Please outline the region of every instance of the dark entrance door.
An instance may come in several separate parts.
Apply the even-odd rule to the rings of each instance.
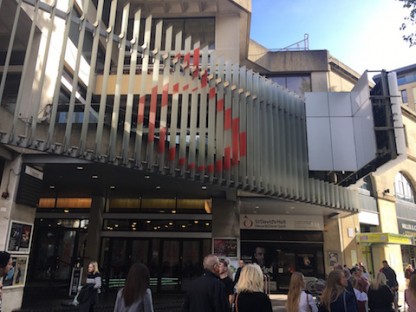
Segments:
[[[181,239],[155,238],[147,239],[125,238],[103,238],[103,249],[101,262],[103,263],[103,272],[108,278],[108,283],[110,288],[114,288],[123,286],[131,265],[136,262],[141,262],[148,266],[150,273],[151,280],[150,280],[152,291],[157,293],[164,292],[177,292],[186,291],[190,281],[202,273],[202,267],[203,255],[210,253],[211,239]]]
[[[34,241],[36,245],[32,250],[32,254],[33,260],[31,264],[30,271],[31,280],[66,281],[70,279],[72,267],[73,267],[79,255],[78,250],[79,249],[80,231],[75,229],[48,227],[40,227],[37,231]]]

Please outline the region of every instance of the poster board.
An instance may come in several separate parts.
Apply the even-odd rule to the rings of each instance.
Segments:
[[[13,255],[11,256],[12,260],[12,264],[13,266],[8,273],[3,279],[3,287],[23,287],[25,284],[27,274],[28,260],[28,256],[26,255]]]
[[[8,235],[7,247],[7,251],[13,254],[29,254],[30,250],[33,231],[33,224],[12,220],[10,224]]]
[[[227,237],[220,237],[218,238],[213,238],[213,246],[212,248],[213,254],[219,257],[233,258],[237,258],[238,256],[238,247],[239,243],[237,238]]]

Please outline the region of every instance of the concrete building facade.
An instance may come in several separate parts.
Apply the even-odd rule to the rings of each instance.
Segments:
[[[108,288],[116,288],[123,285],[129,266],[136,261],[144,262],[150,269],[152,287],[155,292],[181,292],[200,273],[203,256],[211,252],[232,259],[235,266],[238,258],[259,263],[270,277],[272,291],[286,291],[291,272],[298,270],[309,276],[324,277],[336,261],[350,266],[363,258],[364,251],[358,246],[357,235],[360,231],[359,210],[365,206],[373,209],[377,198],[381,231],[398,232],[387,220],[393,216],[393,201],[386,196],[380,198],[338,183],[308,169],[304,92],[351,91],[360,76],[324,50],[271,52],[249,39],[251,1],[224,0],[154,1],[30,1],[2,0],[0,4],[1,49],[0,120],[0,167],[2,172],[0,190],[0,248],[13,252],[16,270],[25,276],[18,280],[16,274],[4,289],[3,310],[8,311],[21,306],[24,295],[40,285],[69,290],[72,274],[92,260],[98,260]],[[399,251],[400,247],[388,245],[389,250]],[[383,179],[374,178],[374,184],[382,184]]]

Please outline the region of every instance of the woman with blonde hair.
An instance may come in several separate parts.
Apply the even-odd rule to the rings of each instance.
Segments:
[[[391,290],[387,285],[387,280],[385,274],[380,271],[377,275],[376,279],[373,280],[368,290],[368,304],[370,311],[375,312],[389,312],[393,311],[392,306],[394,299],[394,295]]]
[[[99,271],[98,264],[96,261],[91,261],[88,266],[88,272],[86,281],[86,285],[90,287],[86,288],[88,291],[88,299],[84,301],[84,302],[80,304],[80,312],[94,312],[94,307],[98,302],[98,295],[101,291],[102,282],[101,275]]]
[[[244,266],[242,270],[240,275],[239,280],[236,286],[237,290],[237,294],[235,302],[235,312],[250,312],[254,311],[259,312],[272,312],[272,306],[271,302],[269,298],[264,292],[264,286],[263,273],[260,267],[256,264],[249,264]]]
[[[291,276],[286,304],[286,308],[287,312],[317,312],[318,310],[314,299],[312,295],[308,294],[304,291],[305,287],[305,283],[303,274],[298,272],[294,272]]]
[[[416,312],[416,274],[411,274],[409,278],[409,282],[408,287],[405,291],[404,294],[405,303],[406,303],[408,307],[407,311],[410,312]]]
[[[348,285],[348,281],[343,271],[339,270],[335,270],[330,272],[327,279],[325,288],[320,299],[320,303],[319,311],[326,312],[357,312],[357,302],[355,296],[352,292],[347,291],[346,286]]]

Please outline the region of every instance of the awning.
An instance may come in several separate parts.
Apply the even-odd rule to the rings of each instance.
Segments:
[[[376,244],[374,243],[381,244],[392,244],[409,245],[413,245],[413,240],[411,236],[399,234],[387,233],[360,233],[362,234],[357,234],[357,240],[359,243]]]

